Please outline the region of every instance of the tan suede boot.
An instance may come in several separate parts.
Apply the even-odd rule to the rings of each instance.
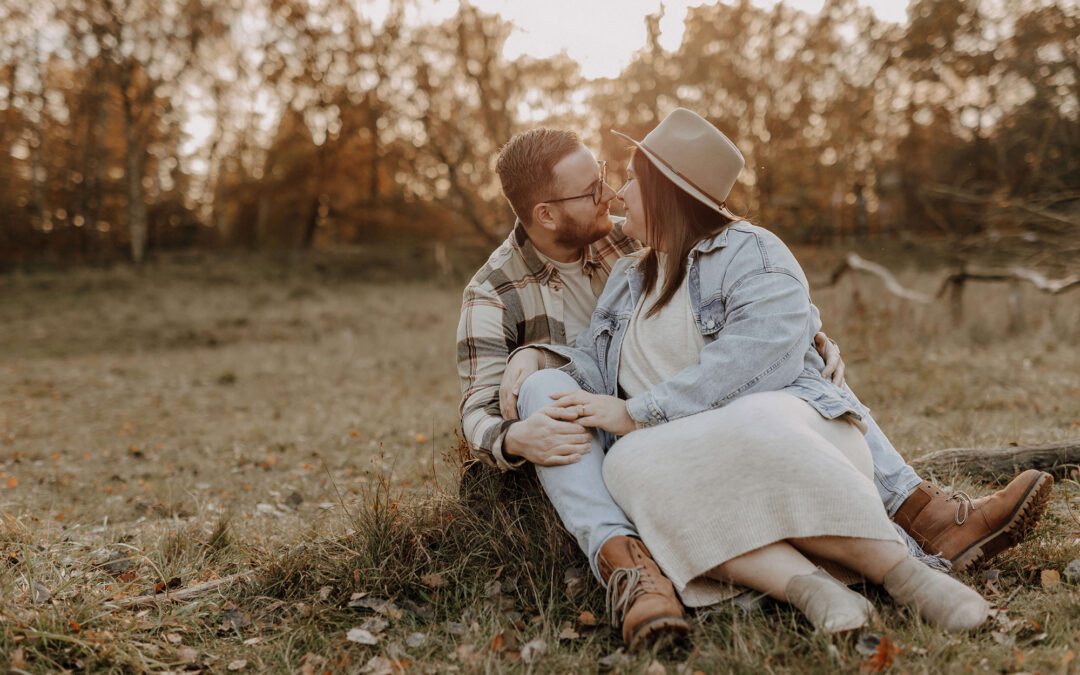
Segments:
[[[848,632],[865,627],[873,616],[873,606],[865,597],[851,590],[823,569],[818,568],[814,573],[791,577],[785,588],[787,601],[801,610],[818,632],[833,634]]]
[[[651,643],[662,635],[684,635],[691,629],[684,618],[683,606],[676,596],[671,582],[663,575],[648,550],[640,540],[625,536],[616,536],[605,542],[598,555],[598,567],[607,589],[607,609],[613,626],[622,628],[622,637],[631,650]]]
[[[913,606],[928,623],[949,632],[962,632],[972,630],[982,624],[988,617],[990,606],[979,593],[959,581],[908,556],[886,573],[883,580],[884,589],[899,603]]]
[[[1003,489],[989,496],[973,500],[961,491],[949,496],[931,483],[925,482],[907,499],[894,516],[894,521],[910,534],[926,553],[942,556],[952,562],[954,571],[964,571],[1021,542],[1037,524],[1046,507],[1054,481],[1050,474],[1032,469],[1023,472]]]

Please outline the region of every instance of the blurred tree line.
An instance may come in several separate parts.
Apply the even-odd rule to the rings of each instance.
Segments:
[[[826,243],[842,238],[936,236],[1054,241],[1076,254],[1080,218],[1080,22],[1075,4],[1024,0],[915,0],[904,25],[882,22],[854,0],[827,0],[821,14],[811,16],[784,6],[762,9],[742,0],[690,9],[682,45],[672,53],[659,47],[659,14],[647,17],[648,43],[616,79],[585,80],[569,58],[506,60],[501,51],[512,26],[465,3],[449,21],[430,23],[415,0],[389,0],[389,13],[375,21],[368,0],[7,0],[0,7],[0,260],[102,261],[125,256],[140,262],[149,251],[181,247],[307,248],[316,245],[411,241],[500,241],[512,223],[493,173],[493,155],[512,134],[538,124],[575,128],[599,154],[622,168],[627,152],[610,127],[641,137],[676,105],[700,111],[731,136],[748,158],[735,206],[795,241]]]

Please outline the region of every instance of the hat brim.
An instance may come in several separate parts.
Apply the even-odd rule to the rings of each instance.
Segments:
[[[644,145],[625,134],[611,128],[611,132],[632,143],[650,160],[651,164],[681,189],[722,215],[735,220],[739,219],[726,206],[726,202],[717,200],[694,186],[668,167],[666,162],[652,152]]]

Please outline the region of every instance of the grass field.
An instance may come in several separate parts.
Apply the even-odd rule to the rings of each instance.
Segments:
[[[1080,512],[1075,481],[1059,481],[1048,516],[1032,540],[967,579],[1003,608],[993,626],[970,637],[941,636],[875,594],[883,622],[861,643],[815,637],[793,611],[779,606],[747,613],[729,606],[698,616],[689,642],[627,657],[603,614],[603,596],[590,578],[581,579],[583,560],[536,497],[509,498],[516,486],[479,486],[468,503],[459,500],[455,454],[458,398],[454,339],[462,280],[392,281],[392,274],[306,258],[281,260],[225,257],[158,263],[145,269],[15,272],[0,277],[0,549],[0,663],[13,671],[474,672],[794,672],[872,669],[886,664],[905,672],[1080,672],[1080,588],[1063,573],[1080,554]],[[876,279],[865,278],[814,293],[828,332],[841,343],[851,383],[905,457],[945,447],[994,446],[1080,437],[1080,292],[1053,297],[1024,289],[1021,322],[1009,318],[1007,286],[970,287],[961,320],[942,302],[919,306],[884,293]],[[125,600],[167,585],[173,592],[253,569],[246,581],[189,601],[122,607]],[[904,284],[931,292],[941,274],[893,264]],[[840,254],[802,251],[811,278],[823,278]],[[953,475],[933,477],[941,484],[980,495],[991,488]]]

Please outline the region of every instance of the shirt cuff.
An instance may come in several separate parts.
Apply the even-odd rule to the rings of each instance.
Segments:
[[[570,363],[569,359],[547,348],[549,345],[539,344],[531,344],[516,348],[507,356],[507,362],[519,352],[525,349],[536,349],[541,350],[545,359],[545,368],[560,368]]]
[[[504,440],[509,429],[512,423],[518,421],[509,419],[492,445],[492,454],[499,469],[506,471],[517,469],[527,463],[527,459],[518,457],[514,458],[507,457],[504,453],[503,446]]]
[[[651,396],[647,393],[631,398],[626,401],[627,412],[639,428],[645,428],[666,422],[667,418],[659,408],[655,404]]]

